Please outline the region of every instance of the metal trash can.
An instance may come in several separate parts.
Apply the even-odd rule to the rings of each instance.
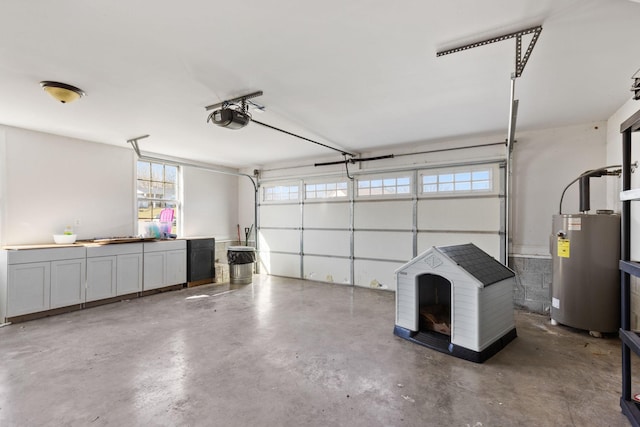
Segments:
[[[248,284],[252,283],[253,270],[255,259],[255,250],[253,247],[245,246],[228,246],[227,256],[230,274],[230,284]]]

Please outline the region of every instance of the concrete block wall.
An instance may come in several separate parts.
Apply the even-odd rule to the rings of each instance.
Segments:
[[[237,241],[227,240],[220,240],[216,239],[215,247],[214,264],[216,272],[216,283],[225,283],[229,282],[229,267],[227,257],[227,251],[229,246],[233,246],[237,244]]]
[[[551,258],[528,257],[516,256],[510,258],[510,266],[516,273],[516,283],[514,289],[514,303],[516,307],[540,314],[549,314],[551,303],[550,287],[552,280],[552,262]]]

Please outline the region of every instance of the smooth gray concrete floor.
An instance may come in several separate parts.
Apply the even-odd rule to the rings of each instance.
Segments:
[[[620,386],[620,345],[617,338],[595,339],[586,333],[559,326],[550,326],[547,317],[515,311],[518,337],[488,362],[477,364],[448,356],[394,336],[394,294],[390,292],[256,275],[253,284],[241,286],[208,285],[121,302],[0,328],[0,426],[483,426],[623,426],[629,424],[619,410]]]

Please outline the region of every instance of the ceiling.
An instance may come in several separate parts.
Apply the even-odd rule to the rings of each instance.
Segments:
[[[253,112],[255,119],[350,152],[363,152],[471,135],[506,133],[509,114],[510,78],[515,62],[515,38],[437,58],[435,52],[541,24],[544,28],[521,78],[516,79],[516,96],[519,100],[518,130],[545,128],[604,120],[631,97],[631,77],[640,67],[640,3],[630,0],[498,0],[409,0],[395,4],[379,0],[303,2],[288,0],[234,2],[190,0],[184,2],[80,0],[10,0],[0,6],[0,124],[19,127],[127,147],[126,140],[149,133],[139,146],[144,151],[234,167],[256,166],[334,154],[332,151],[253,123],[237,131],[208,124],[206,106],[261,89],[265,94],[253,100],[267,107],[264,112]],[[59,104],[45,94],[38,84],[43,80],[54,80],[81,87],[88,95],[72,104]]]

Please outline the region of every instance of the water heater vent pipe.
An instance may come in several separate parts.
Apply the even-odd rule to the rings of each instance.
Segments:
[[[590,210],[590,186],[589,181],[590,177],[613,176],[620,176],[621,168],[610,172],[609,169],[620,168],[622,165],[611,165],[595,169],[586,171],[568,184],[562,192],[559,204],[559,214],[562,215],[562,204],[564,196],[568,188],[576,182],[580,181],[580,204],[579,211],[585,213]],[[635,165],[637,168],[637,161]]]

